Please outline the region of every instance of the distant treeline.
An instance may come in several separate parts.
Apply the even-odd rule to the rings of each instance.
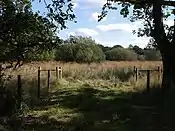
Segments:
[[[25,59],[28,60],[38,61],[55,60],[60,61],[71,62],[75,61],[76,62],[83,63],[100,62],[105,60],[116,61],[133,61],[138,60],[145,61],[143,60],[152,61],[156,61],[161,60],[161,57],[160,52],[153,48],[146,48],[142,49],[135,45],[135,46],[130,45],[128,48],[124,48],[120,45],[116,45],[112,47],[106,47],[100,44],[97,44],[92,38],[79,36],[78,37],[70,36],[69,38],[62,43],[58,44],[57,48],[54,49],[50,51],[43,51],[39,53],[35,54],[36,53],[30,53],[25,56]]]

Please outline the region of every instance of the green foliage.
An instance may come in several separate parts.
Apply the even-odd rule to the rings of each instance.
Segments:
[[[79,62],[90,63],[92,59],[93,53],[93,51],[89,48],[85,48],[87,49],[79,49],[76,54],[76,61]]]
[[[98,76],[100,76],[100,78],[107,80],[112,80],[113,79],[117,80],[117,79],[122,82],[126,82],[127,81],[133,76],[133,69],[131,68],[122,68],[114,69],[116,68],[112,69],[106,69],[105,71],[101,72],[99,72]]]
[[[59,45],[56,45],[62,42],[57,35],[58,30],[66,28],[65,25],[67,21],[74,20],[75,16],[72,13],[72,6],[69,1],[65,2],[61,0],[62,1],[53,1],[53,5],[48,5],[47,8],[50,9],[46,17],[45,17],[33,12],[31,6],[32,5],[30,0],[0,0],[0,62],[8,62],[12,65],[4,68],[15,68],[21,65],[21,61],[28,60],[52,60],[55,56],[53,49]],[[1,87],[2,81],[0,81],[0,108],[2,115],[12,115],[16,109],[16,96],[10,92],[6,90],[6,86]],[[66,5],[69,7],[65,10]],[[14,127],[13,130],[17,130]],[[6,71],[8,70],[3,69]],[[17,60],[17,65],[16,63]],[[15,61],[15,66],[14,64]]]
[[[94,62],[99,62],[105,60],[105,55],[101,49],[95,42],[95,41],[90,38],[86,37],[82,37],[80,36],[76,37],[70,36],[70,38],[69,39],[65,41],[65,43],[58,48],[56,54],[56,60],[69,61],[83,62],[87,63]]]
[[[124,17],[130,16],[129,17],[131,21],[131,22],[142,21],[142,27],[137,30],[133,30],[134,35],[136,32],[139,38],[144,36],[151,37],[149,44],[149,46],[151,46],[157,49],[159,49],[162,54],[162,55],[166,56],[173,57],[173,52],[175,47],[174,44],[175,35],[175,31],[174,29],[175,25],[169,26],[171,25],[164,24],[166,23],[162,21],[174,16],[174,13],[175,1],[171,0],[170,1],[162,0],[119,0],[115,1],[111,0],[108,0],[104,6],[103,6],[101,15],[99,17],[99,21],[103,19],[107,14],[109,9],[115,10],[119,9],[115,6],[121,6],[120,10],[120,14]],[[146,59],[150,59],[150,56],[148,57],[148,52],[146,52],[147,57]],[[142,55],[138,49],[134,49],[141,55]],[[157,53],[151,56],[152,57],[154,56],[157,57]],[[150,53],[149,51],[149,55],[151,55],[154,52]],[[153,58],[156,59],[158,58]],[[172,64],[167,64],[170,65]]]
[[[102,61],[106,59],[106,57],[104,53],[101,49],[102,48],[99,48],[96,44],[92,44],[90,45],[93,52],[92,60],[90,61],[94,62],[98,62]]]
[[[139,55],[143,55],[144,54],[144,50],[138,46],[136,44],[134,47],[133,45],[132,51],[133,49],[135,53]]]
[[[73,5],[72,0],[58,0],[60,1],[54,0],[50,1],[44,0],[34,0],[37,1],[42,2],[44,1],[45,6],[47,9],[47,18],[54,23],[54,24],[59,30],[66,29],[67,27],[66,23],[69,21],[74,21],[76,24],[76,17],[73,11],[74,3]]]
[[[137,58],[139,61],[144,61],[145,60],[145,56],[143,55],[138,55]]]
[[[74,61],[75,59],[73,53],[73,45],[69,44],[65,44],[60,46],[58,47],[60,48],[56,49],[56,59],[55,57],[56,60],[67,61]]]
[[[106,52],[105,55],[106,53],[106,59],[109,60],[123,61],[130,60],[128,61],[137,60],[137,54],[133,51],[128,49],[122,48],[115,48],[111,50]]]
[[[145,50],[145,60],[153,61],[157,61],[161,60],[161,56],[160,52],[154,49],[148,49],[150,50]]]
[[[105,52],[111,50],[111,47],[106,46],[99,44],[98,45],[101,49],[104,53]]]
[[[72,20],[76,17],[72,13],[72,6],[68,0],[68,5],[63,1],[58,1],[60,2],[53,1],[53,5],[47,5],[47,7],[51,11],[46,13],[48,13],[46,17],[41,16],[37,13],[33,13],[31,4],[30,0],[17,0],[13,1],[9,0],[2,0],[0,6],[1,10],[0,25],[1,30],[0,31],[0,60],[3,61],[7,61],[11,63],[9,64],[13,64],[13,61],[22,61],[28,59],[38,59],[43,60],[45,59],[50,60],[53,55],[54,54],[48,52],[52,49],[58,46],[56,45],[62,42],[61,41],[57,36],[56,31],[66,28],[66,21]],[[63,8],[67,6],[69,7],[67,8]],[[55,21],[52,20],[54,19]],[[35,57],[33,58],[30,57]]]
[[[112,48],[112,49],[115,48],[124,48],[120,45],[114,45]]]
[[[55,58],[55,50],[50,50],[52,51],[47,51],[37,52],[36,54],[34,53],[29,53],[26,55],[25,60],[29,61],[27,60],[32,61],[48,61],[56,59]]]

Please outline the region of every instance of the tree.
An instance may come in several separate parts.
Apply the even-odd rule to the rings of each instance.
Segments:
[[[111,47],[106,46],[99,44],[98,45],[102,50],[104,53],[107,51],[111,50]]]
[[[63,3],[63,1],[57,2],[58,7],[56,8],[61,10],[57,10],[57,15],[55,15],[53,11],[52,13],[51,4],[46,7],[51,10],[50,11],[47,15],[47,17],[40,16],[36,13],[32,12],[30,0],[1,0],[0,3],[0,29],[1,27],[0,34],[0,55],[1,61],[6,62],[8,61],[11,64],[10,68],[15,66],[15,68],[19,65],[21,65],[21,61],[23,61],[28,53],[31,52],[36,55],[39,51],[45,50],[49,50],[58,45],[56,44],[61,42],[61,40],[57,36],[55,32],[65,28],[66,21],[74,19],[74,15],[71,15],[71,10],[72,6],[68,4],[68,8],[64,13],[64,7],[66,7],[66,3]],[[52,21],[53,18],[58,19],[57,22],[57,27],[55,24],[53,20]],[[14,61],[17,61],[15,65],[14,66]]]
[[[146,47],[147,48],[152,49],[156,49],[157,50],[158,49],[157,44],[154,39],[155,38],[151,38],[148,43]]]
[[[143,55],[144,54],[144,50],[138,46],[136,44],[134,47],[133,45],[132,51],[133,49],[135,53],[139,55]]]
[[[121,8],[120,14],[126,17],[129,15],[129,8],[133,6],[133,14],[130,21],[134,22],[138,20],[142,20],[143,22],[144,28],[140,28],[137,32],[138,36],[145,36],[145,35],[153,38],[155,42],[157,47],[160,51],[162,57],[163,67],[163,78],[162,83],[163,91],[164,91],[170,87],[175,87],[175,52],[174,54],[175,46],[175,25],[168,27],[168,26],[164,24],[163,19],[167,19],[170,16],[174,14],[174,12],[170,13],[165,10],[170,6],[175,7],[175,1],[155,0],[108,0],[106,4],[104,6],[101,14],[99,17],[99,21],[105,17],[107,15],[108,9],[112,9],[114,10],[118,9],[111,3],[117,3],[122,6],[122,10]]]
[[[60,46],[56,51],[56,59],[55,57],[56,60],[67,61],[65,62],[71,61],[75,61],[76,55],[74,52],[75,45],[74,47],[74,45],[69,43],[65,43],[65,44]]]
[[[80,36],[74,37],[76,36],[71,36],[66,40],[65,40],[64,44],[60,46],[57,50],[56,56],[57,60],[70,61],[83,62],[87,63],[94,62],[99,62],[105,60],[105,55],[102,50],[91,37],[84,37]]]
[[[93,51],[89,48],[85,48],[87,49],[79,49],[76,55],[76,60],[77,62],[90,63],[92,61]]]
[[[133,45],[131,43],[128,47],[129,49],[133,49]]]
[[[146,49],[144,52],[145,60],[152,61],[160,61],[161,59],[161,57],[160,52],[154,49]]]
[[[33,1],[39,1],[40,3],[43,2],[47,11],[45,12],[48,19],[57,27],[58,31],[61,30],[66,29],[67,27],[67,25],[66,25],[68,21],[74,21],[76,24],[77,20],[76,22],[76,17],[73,11],[73,9],[74,5],[72,1],[74,0],[50,0],[52,1],[46,0],[30,0]],[[39,10],[38,10],[39,12],[41,11]]]
[[[54,1],[54,5],[47,5],[47,8],[50,10],[46,17],[40,16],[39,14],[32,12],[30,0],[0,0],[0,60],[4,62],[9,62],[10,64],[9,68],[16,68],[22,65],[22,63],[25,59],[28,54],[32,52],[34,54],[38,54],[36,53],[41,52],[44,50],[50,50],[56,47],[61,40],[57,36],[56,31],[66,28],[66,22],[74,19],[74,15],[70,12],[72,12],[72,6],[64,2],[63,0],[59,1]],[[16,99],[13,94],[7,92],[4,84],[2,80],[2,73],[1,71],[0,82],[0,110],[2,110],[4,115],[12,115],[15,108]],[[53,13],[56,11],[52,8],[55,7],[57,13]],[[67,10],[63,10],[68,6]],[[47,53],[44,57],[47,57]],[[52,20],[55,19],[55,21]],[[55,23],[56,20],[56,25]]]
[[[25,61],[46,61],[55,60],[55,49],[52,50],[48,51],[50,50],[45,50],[35,53],[29,52],[26,54]]]
[[[111,48],[124,48],[120,45],[115,45]]]
[[[106,58],[107,60],[118,61],[128,61],[137,60],[137,54],[133,51],[128,49],[117,47],[119,48],[114,48],[109,51],[106,52],[105,55],[106,53]]]

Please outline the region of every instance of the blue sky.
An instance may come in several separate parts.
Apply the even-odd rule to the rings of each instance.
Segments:
[[[85,36],[91,36],[97,43],[102,44],[106,46],[122,45],[123,47],[127,47],[131,44],[133,45],[137,45],[142,48],[144,48],[147,44],[149,40],[149,38],[145,37],[137,37],[137,35],[132,35],[132,30],[141,27],[141,22],[139,22],[131,23],[128,18],[124,18],[119,14],[120,8],[116,11],[110,11],[107,16],[107,17],[102,20],[101,22],[97,22],[97,17],[98,15],[101,11],[102,5],[107,1],[105,0],[73,0],[75,6],[74,7],[74,11],[76,15],[77,19],[77,23],[71,22],[67,23],[68,29],[64,30],[63,30],[58,34],[61,38],[65,39],[69,37],[69,35],[73,35],[78,36],[78,35]],[[43,13],[45,10],[46,12],[45,6],[43,3],[39,3],[38,0],[36,0],[32,3],[33,7],[34,12],[35,11],[39,10]],[[166,21],[168,25],[172,25],[173,21],[171,20],[167,20],[169,21]]]

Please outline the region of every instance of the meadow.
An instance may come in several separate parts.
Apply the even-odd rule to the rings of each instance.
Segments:
[[[146,61],[142,62],[139,61],[135,62],[113,62],[107,61],[100,63],[85,64],[71,63],[64,63],[52,61],[48,62],[34,62],[26,64],[19,69],[10,73],[14,76],[8,86],[13,89],[16,81],[16,75],[19,74],[22,76],[23,102],[23,115],[14,123],[21,123],[11,125],[11,128],[18,130],[33,131],[43,131],[47,130],[56,131],[114,131],[150,131],[157,130],[170,131],[174,129],[173,121],[174,117],[172,114],[174,107],[171,101],[173,94],[169,95],[163,103],[165,104],[165,101],[170,101],[166,105],[162,105],[162,99],[159,86],[161,80],[158,80],[156,73],[151,73],[151,89],[150,93],[145,93],[146,83],[146,75],[144,74],[138,78],[136,83],[132,68],[135,66],[140,69],[153,69],[161,66],[161,62],[150,62]],[[63,69],[63,78],[56,81],[54,71],[51,75],[51,89],[49,93],[45,90],[47,87],[47,71],[41,75],[42,81],[42,93],[40,99],[37,98],[37,71],[39,65],[43,69],[55,69],[56,66],[61,66]],[[171,105],[171,108],[168,106]]]
[[[112,61],[107,61],[99,63],[83,64],[76,63],[70,62],[65,63],[61,62],[53,61],[49,61],[45,62],[33,62],[24,64],[22,67],[15,71],[14,70],[6,72],[8,73],[6,74],[10,74],[12,78],[10,83],[8,84],[13,86],[17,81],[16,81],[17,75],[21,75],[22,79],[23,89],[26,90],[33,90],[37,89],[37,85],[38,67],[42,67],[40,68],[43,69],[49,70],[54,69],[57,67],[62,67],[62,74],[63,79],[56,81],[55,72],[51,72],[51,84],[52,88],[57,88],[57,86],[65,85],[69,87],[73,86],[74,84],[78,85],[84,83],[96,85],[102,85],[107,87],[116,86],[121,86],[128,85],[127,88],[131,88],[132,89],[136,87],[137,86],[142,86],[146,85],[146,74],[142,74],[137,82],[135,82],[135,77],[133,72],[134,68],[134,66],[138,68],[139,69],[156,69],[158,66],[161,67],[161,62],[159,61],[133,61],[135,62],[125,61],[118,62]],[[47,72],[41,72],[41,81],[42,88],[46,88],[47,86],[47,76],[48,76]],[[152,84],[159,82],[161,82],[156,80],[157,74],[155,73],[151,73],[151,84]]]

